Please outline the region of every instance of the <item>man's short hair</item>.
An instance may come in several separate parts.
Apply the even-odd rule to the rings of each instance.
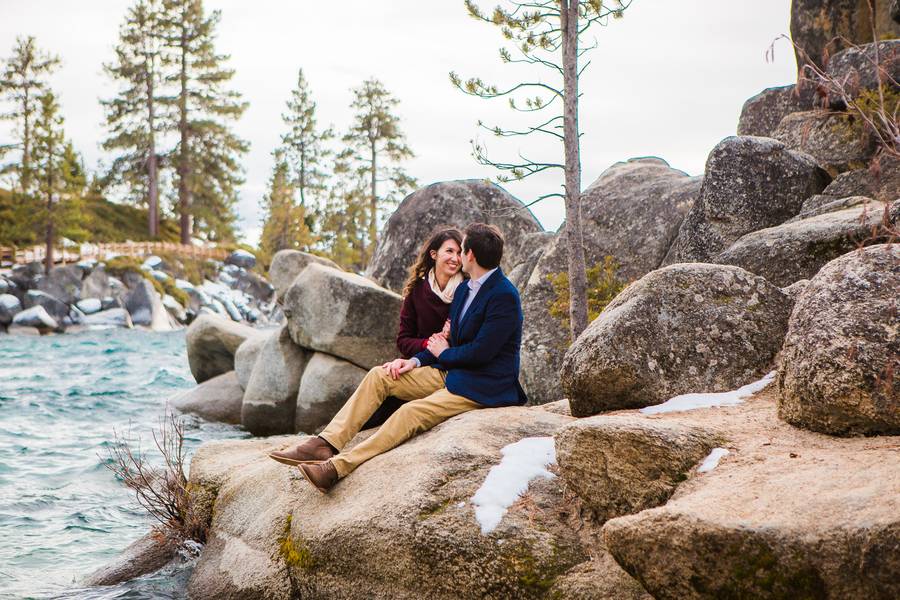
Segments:
[[[476,261],[481,267],[489,270],[498,267],[502,259],[504,242],[503,235],[496,226],[483,223],[474,223],[465,228],[462,252],[473,251]]]

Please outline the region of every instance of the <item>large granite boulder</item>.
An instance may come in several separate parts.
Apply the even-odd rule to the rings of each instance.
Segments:
[[[43,277],[37,282],[37,289],[38,289],[68,304],[75,304],[81,297],[82,279],[83,271],[75,265],[62,265],[54,267]]]
[[[113,285],[110,278],[104,269],[96,268],[81,281],[81,298],[103,298],[113,295]]]
[[[256,264],[256,257],[251,253],[242,249],[236,249],[224,260],[225,264],[232,265],[246,269],[252,269]]]
[[[288,290],[283,305],[291,336],[298,346],[335,355],[367,369],[397,357],[396,340],[401,302],[399,295],[381,287],[361,276],[312,263],[298,275]]]
[[[401,599],[546,598],[551,587],[565,580],[573,567],[602,563],[604,581],[618,580],[623,588],[610,590],[610,598],[636,598],[635,585],[600,549],[591,546],[571,522],[570,511],[557,479],[539,478],[530,483],[526,500],[513,504],[490,533],[482,533],[471,500],[492,467],[501,460],[501,449],[526,437],[547,437],[573,419],[538,408],[481,409],[460,415],[363,464],[326,495],[320,494],[293,469],[270,460],[265,452],[296,444],[296,436],[263,440],[214,442],[203,445],[192,459],[190,478],[196,496],[195,510],[211,518],[208,540],[190,578],[188,589],[191,598],[269,598],[275,600],[292,598]]]
[[[241,407],[244,393],[233,370],[205,381],[195,387],[181,391],[169,398],[168,403],[176,409],[182,412],[195,414],[209,421],[237,424],[241,424]]]
[[[676,395],[697,392],[719,392],[735,389],[758,379],[770,369],[783,341],[792,304],[789,297],[762,278],[737,267],[697,263],[686,263],[668,266],[648,274],[618,295],[566,352],[561,371],[562,389],[569,399],[573,416],[586,416],[614,409],[643,407],[661,403]]]
[[[349,362],[324,353],[316,352],[312,356],[305,368],[296,398],[296,408],[293,431],[297,432],[314,433],[320,430],[327,424],[353,393],[366,375],[365,370]]]
[[[20,301],[15,295],[4,293],[0,295],[0,325],[4,326],[10,324],[17,313],[21,312],[22,308]]]
[[[700,427],[643,418],[622,416],[598,416],[578,420],[562,428],[556,435],[555,441],[560,473],[568,488],[574,491],[599,520],[603,521],[664,504],[674,492],[677,485],[687,478],[687,473],[708,454],[721,441],[716,433]]]
[[[657,158],[637,158],[613,164],[582,195],[583,238],[587,268],[603,262],[606,256],[612,256],[619,266],[617,275],[623,282],[638,278],[659,266],[678,231],[681,221],[691,208],[698,193],[702,180],[672,168],[664,160]],[[524,321],[522,349],[522,382],[532,403],[548,402],[560,399],[558,374],[563,354],[570,343],[568,327],[550,314],[549,307],[557,297],[549,277],[568,271],[568,259],[566,230],[564,225],[557,235],[551,238],[537,259],[522,294]]]
[[[260,332],[259,334],[248,338],[239,345],[234,355],[234,368],[237,378],[242,389],[246,389],[254,367],[260,352],[268,339],[267,334]]]
[[[24,296],[23,306],[27,309],[37,306],[43,307],[47,313],[56,321],[61,324],[69,316],[70,308],[66,303],[47,293],[37,289],[29,289]]]
[[[664,264],[708,261],[744,234],[782,223],[797,214],[806,198],[821,191],[831,180],[809,155],[792,151],[783,143],[773,139],[749,136],[733,136],[724,139],[711,151],[706,164],[706,172],[699,198],[682,224],[677,238],[666,256]]]
[[[799,85],[793,84],[785,86],[768,88],[747,100],[743,106],[737,128],[737,136],[751,136],[770,137],[783,118],[791,113],[809,110],[813,108],[815,99],[814,86],[808,83]]]
[[[843,600],[852,598],[886,600],[900,597],[900,513],[896,437],[839,439],[798,429],[778,420],[775,413],[777,391],[773,385],[742,405],[670,414],[682,423],[720,429],[729,440],[722,449],[729,452],[712,468],[694,471],[665,505],[608,521],[603,528],[603,538],[618,563],[641,582],[654,598],[662,600],[763,598]]]
[[[59,329],[59,324],[46,310],[42,305],[34,305],[19,312],[13,316],[10,330],[12,333],[12,326],[35,328],[41,331],[55,330]]]
[[[882,230],[887,210],[887,221],[899,222],[900,216],[900,201],[896,202],[894,210],[890,211],[884,203],[863,200],[858,205],[834,212],[826,212],[747,234],[714,259],[716,263],[735,265],[761,276],[777,286],[784,287],[802,279],[807,279],[815,275],[826,263],[859,246],[883,243],[889,239],[888,233]]]
[[[407,196],[388,220],[378,240],[372,259],[366,270],[366,275],[385,287],[399,293],[420,248],[438,226],[463,228],[474,221],[496,225],[504,235],[505,242],[502,266],[507,272],[533,250],[523,244],[526,235],[543,229],[529,209],[498,185],[481,180],[459,180],[435,183],[420,189]]]
[[[793,113],[785,117],[771,135],[782,142],[791,150],[808,154],[833,177],[844,171],[864,168],[874,155],[877,148],[871,136],[866,136],[858,119],[849,113],[820,110]]]
[[[305,252],[287,249],[276,253],[272,259],[268,274],[271,283],[274,287],[277,301],[282,302],[287,291],[296,277],[307,265],[314,263],[335,268],[341,270],[339,266],[329,259]]]
[[[856,0],[792,0],[791,9],[790,31],[793,42],[800,49],[795,49],[797,64],[800,69],[809,61],[821,69],[825,68],[829,57],[847,47],[847,43],[852,44],[863,44],[872,41],[869,12],[864,1]]]
[[[524,294],[525,289],[533,271],[543,253],[550,245],[555,236],[553,232],[541,231],[543,232],[535,232],[526,236],[524,244],[533,249],[529,254],[517,264],[506,275],[511,282],[516,286],[520,294]]]
[[[234,355],[238,347],[247,339],[256,335],[258,331],[246,325],[239,324],[215,315],[205,314],[197,317],[188,328],[186,334],[186,342],[188,361],[192,374],[197,382],[201,383],[217,375],[234,370]]]
[[[260,350],[244,393],[241,411],[241,425],[255,435],[273,435],[293,432],[297,394],[302,376],[310,357],[311,353],[295,344],[292,340],[286,324],[269,335],[265,343]]]
[[[782,395],[778,414],[793,425],[831,434],[900,434],[900,336],[898,310],[898,291],[900,287],[900,245],[883,244],[848,253],[832,261],[821,269],[798,300],[790,319],[778,379]]]
[[[174,329],[173,320],[169,315],[159,295],[149,281],[142,278],[128,293],[124,298],[124,303],[134,325],[149,327],[152,331],[169,331]]]
[[[808,204],[820,204],[843,198],[857,196],[863,196],[882,201],[889,202],[900,198],[900,158],[883,155],[877,159],[877,164],[873,164],[868,168],[846,171],[840,174],[819,194],[811,197],[805,201],[801,212],[806,212]]]
[[[828,95],[829,104],[832,108],[840,110],[846,109],[845,96],[852,100],[863,93],[877,89],[881,85],[898,92],[900,77],[900,39],[891,39],[848,48],[829,58],[827,71],[828,79],[823,85]]]

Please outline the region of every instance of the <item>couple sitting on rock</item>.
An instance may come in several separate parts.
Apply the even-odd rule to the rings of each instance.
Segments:
[[[359,465],[451,417],[473,409],[525,404],[526,397],[518,382],[523,316],[518,291],[499,268],[504,244],[501,232],[494,226],[478,223],[468,226],[463,237],[455,228],[437,232],[422,249],[404,291],[398,347],[405,356],[371,369],[357,389],[322,432],[285,451],[273,452],[268,456],[280,462],[298,466],[306,479],[324,493]],[[389,396],[400,400],[400,405],[369,438],[347,450],[346,445],[371,419]],[[460,267],[469,279],[463,280]]]

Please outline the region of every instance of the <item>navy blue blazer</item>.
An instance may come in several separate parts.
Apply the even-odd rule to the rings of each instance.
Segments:
[[[460,315],[469,293],[469,280],[457,288],[450,308],[451,330],[450,348],[446,349],[437,360],[427,349],[415,355],[422,366],[430,366],[447,371],[446,388],[451,392],[490,407],[521,405],[526,404],[527,398],[518,381],[523,319],[520,299],[517,289],[498,268],[482,285],[462,319]]]

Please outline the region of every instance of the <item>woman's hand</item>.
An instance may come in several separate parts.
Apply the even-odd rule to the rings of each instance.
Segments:
[[[383,364],[382,368],[386,370],[391,378],[395,380],[399,378],[403,374],[415,368],[416,364],[412,359],[405,359],[399,358]]]
[[[450,330],[451,324],[450,319],[446,319],[445,323],[441,332],[441,335],[447,340],[451,339],[450,338]]]

